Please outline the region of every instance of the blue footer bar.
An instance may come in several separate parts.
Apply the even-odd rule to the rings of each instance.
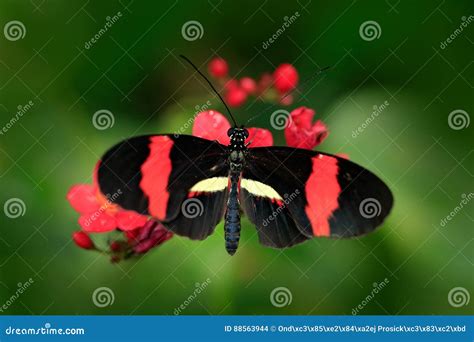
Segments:
[[[79,341],[174,341],[273,341],[401,341],[474,341],[473,328],[474,316],[0,316],[0,341],[58,341],[62,340]]]

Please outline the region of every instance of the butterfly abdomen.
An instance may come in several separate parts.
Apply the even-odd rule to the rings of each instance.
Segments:
[[[238,198],[238,185],[240,176],[240,172],[235,171],[231,171],[230,176],[230,188],[225,217],[224,232],[225,230],[225,246],[228,253],[232,255],[236,252],[240,238],[240,232],[241,228],[240,221],[240,204]]]

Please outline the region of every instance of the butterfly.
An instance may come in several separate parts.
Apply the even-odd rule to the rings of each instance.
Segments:
[[[382,223],[389,213],[393,204],[393,196],[387,185],[373,173],[351,161],[331,154],[297,148],[273,146],[251,148],[245,142],[250,134],[245,127],[236,125],[229,109],[234,125],[227,133],[230,139],[229,147],[213,141],[189,135],[163,134],[133,137],[122,141],[105,153],[98,166],[97,179],[101,192],[122,208],[153,217],[174,233],[195,240],[203,240],[213,233],[218,223],[224,220],[225,249],[232,256],[238,248],[241,228],[241,211],[256,226],[260,244],[275,248],[286,248],[316,237],[347,238],[369,233]],[[187,58],[183,56],[201,76],[205,77]],[[206,79],[213,90],[220,96],[210,82]]]

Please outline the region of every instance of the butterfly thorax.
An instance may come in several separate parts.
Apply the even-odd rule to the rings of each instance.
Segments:
[[[228,133],[228,134],[230,138],[230,146],[231,150],[245,150],[247,149],[245,143],[245,141],[249,134],[248,130],[244,128],[231,128]]]
[[[248,136],[248,131],[244,128],[231,128],[228,133],[230,137],[230,142],[229,149],[230,153],[229,155],[230,171],[236,171],[240,172],[242,168],[245,159],[245,155],[247,151],[247,148],[245,144],[245,141]]]

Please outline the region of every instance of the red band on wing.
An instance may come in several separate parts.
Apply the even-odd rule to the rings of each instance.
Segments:
[[[337,179],[338,170],[337,159],[333,157],[321,155],[312,158],[312,172],[306,183],[305,188],[307,203],[305,210],[311,224],[315,236],[330,236],[329,220],[332,214],[339,206],[338,201],[338,197],[341,191],[339,183]]]
[[[150,214],[160,220],[164,220],[166,216],[169,194],[167,187],[170,174],[172,169],[172,165],[170,157],[170,153],[174,142],[167,136],[155,136],[150,138],[150,153],[148,157],[141,167],[142,177],[140,184],[140,187],[144,193],[148,198],[149,202],[148,209]]]

